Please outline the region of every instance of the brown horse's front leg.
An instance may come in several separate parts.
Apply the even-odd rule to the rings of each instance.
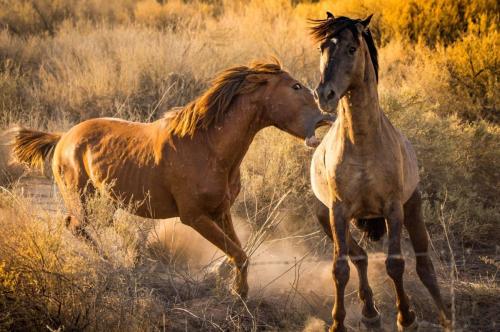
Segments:
[[[236,266],[236,274],[232,288],[232,292],[244,298],[248,295],[247,271],[248,267],[248,258],[246,254],[239,244],[234,242],[217,224],[214,220],[205,215],[202,215],[195,218],[186,218],[181,217],[182,222],[193,228],[201,235],[225,253]]]
[[[388,274],[393,281],[397,297],[397,301],[398,315],[397,320],[398,330],[403,331],[416,330],[417,326],[416,317],[414,312],[409,309],[409,301],[404,289],[403,278],[405,263],[404,259],[401,253],[401,236],[404,219],[403,207],[401,202],[393,202],[388,208],[386,214],[386,218],[389,242],[388,247],[388,255],[386,261],[386,269]]]
[[[229,206],[224,213],[222,213],[220,217],[215,220],[217,224],[230,239],[241,248],[242,248],[241,242],[238,237],[234,228],[232,218]],[[218,266],[218,275],[224,278],[228,276],[231,271],[231,266],[229,256]]]
[[[333,324],[330,329],[331,332],[347,331],[344,325],[344,320],[346,315],[344,299],[345,288],[349,279],[350,269],[348,263],[348,243],[347,239],[349,230],[347,221],[340,206],[335,206],[330,209],[330,221],[335,242],[334,251],[334,258],[333,271],[335,286],[335,302],[332,314],[333,318]]]

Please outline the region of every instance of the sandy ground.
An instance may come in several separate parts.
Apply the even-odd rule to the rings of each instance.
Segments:
[[[249,274],[250,294],[248,303],[262,311],[262,306],[271,305],[293,308],[299,303],[300,309],[309,315],[302,328],[307,331],[323,331],[325,323],[331,322],[330,314],[333,302],[333,283],[331,275],[331,261],[326,257],[315,256],[303,240],[284,236],[280,238],[264,242],[252,256]],[[499,307],[497,269],[480,261],[481,252],[464,252],[457,256],[458,279],[454,280],[452,289],[450,276],[451,264],[436,253],[434,259],[437,272],[440,277],[443,294],[449,303],[454,299],[457,331],[500,331],[500,326],[498,321]],[[177,218],[156,223],[149,236],[149,243],[160,243],[160,247],[170,252],[169,263],[181,262],[179,267],[184,268],[195,274],[205,273],[212,263],[219,260],[223,255],[204,239],[188,227],[181,224]],[[391,282],[385,272],[383,244],[377,244],[370,249],[369,260],[369,276],[378,308],[382,313],[383,331],[394,331],[396,310]],[[437,313],[429,297],[417,277],[407,237],[403,244],[407,260],[406,265],[405,282],[410,298],[421,324],[419,331],[439,331],[437,324]],[[27,198],[37,207],[54,215],[65,210],[56,187],[51,180],[41,176],[31,176],[20,179],[14,190]],[[357,277],[354,268],[351,264],[351,275],[346,293],[347,315],[347,325],[353,331],[358,330],[361,306],[357,296]],[[193,320],[192,314],[202,310],[206,316],[208,311],[214,317],[221,316],[226,312],[225,303],[214,303],[212,298],[199,298],[184,304],[190,309],[190,314],[183,312],[176,313],[179,320]],[[237,230],[244,244],[249,235],[249,228],[243,219],[236,217]],[[498,262],[500,257],[497,252],[488,252],[487,256]],[[318,233],[316,238],[320,239],[322,234]]]

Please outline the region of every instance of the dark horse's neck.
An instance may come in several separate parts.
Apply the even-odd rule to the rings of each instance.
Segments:
[[[366,64],[364,77],[354,84],[342,99],[338,119],[343,130],[345,138],[355,145],[359,145],[368,142],[373,142],[373,138],[378,135],[381,126],[380,122],[382,114],[379,104],[376,77],[374,68],[371,64],[371,60],[367,51],[364,59]]]

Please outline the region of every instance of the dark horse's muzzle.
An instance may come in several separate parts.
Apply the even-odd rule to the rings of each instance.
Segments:
[[[336,93],[334,89],[327,84],[326,86],[319,86],[315,89],[313,94],[316,102],[319,108],[324,112],[331,113],[335,113],[340,99],[340,95]]]

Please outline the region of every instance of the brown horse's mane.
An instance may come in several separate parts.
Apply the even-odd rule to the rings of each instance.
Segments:
[[[236,96],[250,93],[266,82],[265,74],[278,74],[283,72],[281,65],[275,58],[275,63],[269,63],[255,62],[247,66],[238,66],[232,67],[221,72],[212,80],[211,85],[202,95],[195,100],[191,102],[183,108],[177,110],[173,116],[167,112],[164,117],[170,117],[166,128],[168,137],[171,139],[174,135],[180,137],[193,136],[198,128],[208,128],[224,118]]]
[[[312,25],[310,28],[310,33],[315,43],[320,43],[329,38],[331,38],[338,34],[345,29],[350,29],[355,37],[359,34],[355,24],[363,22],[359,19],[351,19],[347,17],[341,16],[340,17],[321,19],[310,19],[309,21]],[[361,33],[367,44],[372,63],[374,67],[377,83],[378,81],[378,70],[379,66],[378,61],[378,53],[371,33],[369,29],[367,29]]]

